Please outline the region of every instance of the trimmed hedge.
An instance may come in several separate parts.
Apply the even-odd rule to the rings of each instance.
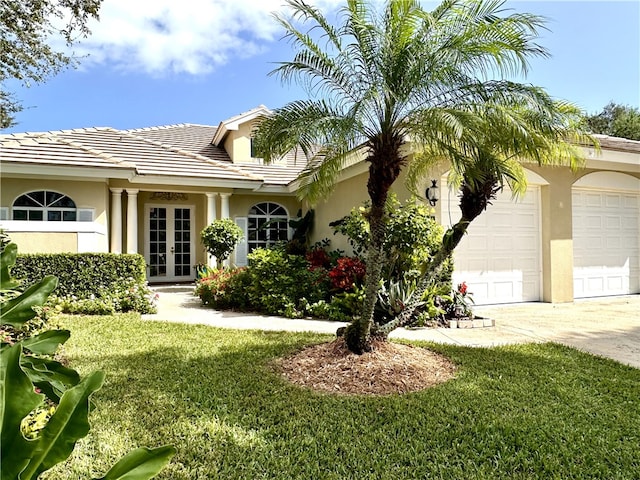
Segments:
[[[80,304],[86,303],[89,310],[95,307],[87,304],[92,302],[105,303],[113,307],[105,309],[105,314],[111,311],[128,311],[132,310],[147,313],[154,311],[153,292],[148,288],[146,280],[146,264],[144,258],[137,254],[87,253],[65,254],[19,254],[15,265],[11,270],[12,275],[21,281],[20,289],[25,289],[34,284],[47,275],[57,276],[59,282],[54,294],[63,305]],[[85,309],[81,308],[71,313],[82,313]],[[64,310],[74,310],[73,306]]]

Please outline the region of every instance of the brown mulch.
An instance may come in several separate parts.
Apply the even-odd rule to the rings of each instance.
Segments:
[[[454,377],[456,367],[448,358],[427,349],[389,342],[377,342],[372,352],[359,355],[349,352],[342,337],[331,342],[308,347],[286,358],[280,359],[276,362],[276,368],[291,382],[317,391],[340,394],[375,395],[399,394],[418,391],[444,382]]]

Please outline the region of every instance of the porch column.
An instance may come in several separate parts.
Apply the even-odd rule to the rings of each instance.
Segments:
[[[229,211],[229,198],[232,194],[222,193],[220,194],[221,200],[221,218],[224,219],[229,218],[230,214]]]
[[[222,193],[220,194],[221,200],[221,219],[228,219],[230,215],[229,208],[229,198],[232,194]],[[227,267],[230,265],[230,261],[228,257],[223,263],[224,266]]]
[[[217,216],[216,207],[216,199],[217,193],[212,193],[206,192],[207,202],[207,225],[209,225],[215,220]]]
[[[128,199],[127,204],[127,253],[137,253],[138,237],[138,210],[137,197],[139,190],[137,189],[126,189]]]
[[[206,215],[207,221],[206,226],[210,225],[217,217],[216,206],[216,199],[217,193],[206,192],[207,202],[207,208]],[[207,254],[207,263],[210,268],[215,268],[217,263],[216,259],[212,256]]]
[[[122,188],[110,188],[111,194],[111,204],[110,227],[110,253],[122,253],[122,205],[121,198],[123,190]]]

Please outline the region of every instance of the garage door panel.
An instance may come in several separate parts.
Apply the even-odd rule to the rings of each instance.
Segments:
[[[604,204],[605,204],[607,208],[614,207],[620,207],[621,203],[621,196],[619,195],[606,195]]]
[[[640,196],[631,193],[608,191],[595,192],[588,190],[574,189],[573,194],[574,295],[575,298],[635,293],[640,290],[640,228]]]
[[[522,201],[516,202],[511,199],[511,192],[502,193],[469,227],[468,234],[462,240],[454,254],[455,271],[453,277],[454,285],[466,281],[477,305],[540,300],[541,256],[539,227],[540,223],[539,208],[539,188],[534,186],[530,188]],[[453,213],[457,210],[456,199],[451,199],[443,204],[443,218],[454,217]]]

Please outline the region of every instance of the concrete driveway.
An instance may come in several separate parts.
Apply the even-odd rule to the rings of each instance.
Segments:
[[[398,329],[391,334],[391,338],[399,338],[474,346],[492,346],[516,343],[553,341],[571,346],[590,353],[611,358],[625,364],[640,368],[640,295],[631,295],[583,300],[565,304],[532,303],[478,307],[474,310],[477,315],[495,319],[495,327],[467,329]],[[198,299],[193,296],[191,287],[161,287],[156,289],[160,295],[158,314],[142,316],[146,319],[204,324],[225,328],[288,331],[311,331],[321,333],[334,333],[342,323],[316,320],[293,319],[232,312],[222,312],[203,307]]]
[[[478,307],[474,310],[477,315],[495,319],[495,327],[472,329],[436,329],[423,335],[436,342],[452,343],[475,346],[489,346],[514,343],[553,341],[571,346],[584,351],[614,359],[622,363],[640,368],[640,295],[632,295],[581,300],[564,304],[532,303]],[[412,336],[413,331],[408,331],[401,336]]]

